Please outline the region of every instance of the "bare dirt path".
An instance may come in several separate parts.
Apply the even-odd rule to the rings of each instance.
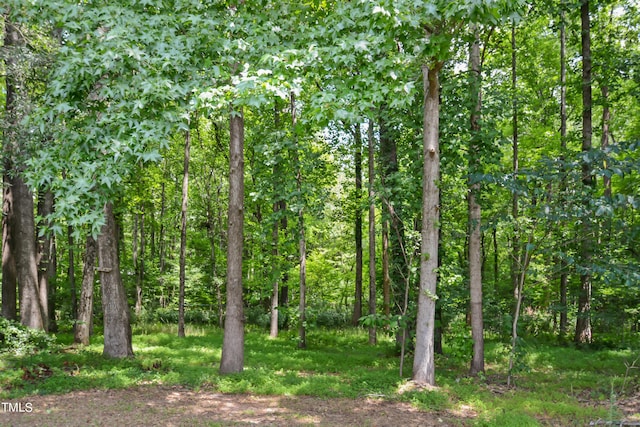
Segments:
[[[421,411],[406,403],[386,401],[374,398],[353,400],[349,399],[326,399],[304,396],[271,396],[227,395],[209,391],[195,391],[180,387],[149,386],[122,390],[102,390],[82,391],[61,395],[34,396],[17,400],[8,401],[0,403],[0,426],[111,426],[246,426],[250,425],[295,426],[461,426],[468,425],[475,414],[446,412],[437,413]]]

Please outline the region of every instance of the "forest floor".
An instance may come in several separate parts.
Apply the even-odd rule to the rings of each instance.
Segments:
[[[293,426],[311,425],[332,426],[465,426],[476,416],[472,411],[440,412],[427,412],[419,410],[408,403],[386,401],[372,397],[367,399],[323,398],[304,396],[261,396],[234,394],[223,394],[206,390],[194,391],[183,387],[145,386],[127,389],[78,391],[61,395],[31,396],[20,399],[6,401],[13,404],[20,403],[21,412],[3,412],[0,406],[0,426],[86,426],[90,425],[111,426],[123,425],[152,426],[232,426],[256,425]]]
[[[428,412],[417,409],[408,403],[387,401],[373,397],[364,399],[324,398],[305,396],[258,396],[246,394],[225,394],[203,390],[197,391],[179,386],[144,386],[126,389],[78,391],[60,395],[33,396],[5,401],[0,409],[0,426],[114,426],[119,425],[154,426],[245,426],[253,425],[292,426],[463,426],[475,424],[478,420],[473,410],[439,411]],[[625,415],[638,414],[640,410],[640,395],[617,403],[618,407]],[[538,420],[544,425],[557,425],[553,419]],[[13,404],[13,412],[6,411],[7,403]],[[638,420],[631,417],[626,420],[636,425]]]

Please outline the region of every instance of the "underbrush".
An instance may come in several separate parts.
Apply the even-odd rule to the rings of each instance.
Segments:
[[[619,420],[622,416],[617,407],[617,401],[639,390],[637,353],[631,350],[582,350],[537,343],[523,346],[525,350],[520,356],[523,368],[514,375],[516,387],[506,387],[508,345],[497,340],[486,343],[486,374],[475,378],[468,377],[468,362],[459,356],[459,343],[452,341],[450,349],[445,341],[445,355],[436,358],[436,380],[439,387],[432,390],[416,390],[406,386],[412,361],[405,360],[405,378],[399,377],[399,360],[394,354],[394,341],[380,334],[378,346],[369,346],[367,332],[362,329],[313,329],[308,331],[306,351],[297,349],[297,334],[293,331],[284,331],[275,339],[269,339],[261,327],[249,327],[246,334],[244,373],[220,377],[218,372],[222,342],[222,329],[208,326],[187,326],[187,338],[178,339],[175,325],[155,323],[139,323],[134,329],[134,358],[122,360],[107,359],[102,356],[101,336],[92,337],[93,345],[75,348],[70,334],[58,335],[56,348],[48,347],[48,351],[7,355],[0,362],[0,398],[17,398],[35,394],[47,394],[94,388],[113,389],[152,384],[179,385],[228,393],[249,393],[267,395],[302,395],[353,398],[369,397],[408,402],[422,409],[474,414],[467,424],[485,426],[584,425],[594,420]]]

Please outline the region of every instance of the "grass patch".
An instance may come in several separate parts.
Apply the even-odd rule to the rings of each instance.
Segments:
[[[615,406],[616,399],[639,386],[637,370],[629,371],[625,366],[637,356],[633,351],[585,350],[540,344],[528,346],[522,360],[523,369],[516,376],[516,388],[506,388],[507,351],[505,343],[488,342],[486,348],[487,374],[480,378],[468,378],[466,363],[442,356],[436,358],[438,389],[398,393],[408,378],[399,378],[399,359],[393,355],[394,342],[381,336],[378,346],[368,346],[366,330],[354,329],[333,331],[313,330],[308,333],[308,350],[298,350],[295,332],[283,332],[277,339],[269,339],[263,330],[248,330],[246,334],[244,373],[220,377],[218,372],[222,342],[222,331],[214,327],[187,328],[187,338],[178,338],[174,325],[143,325],[135,328],[133,345],[135,357],[121,361],[102,357],[101,336],[93,337],[94,344],[81,348],[71,348],[72,336],[63,334],[57,337],[58,346],[35,354],[5,356],[0,362],[0,398],[21,398],[35,394],[49,394],[96,388],[113,389],[149,384],[182,385],[196,389],[211,389],[227,393],[250,393],[262,395],[301,395],[354,398],[371,396],[409,402],[424,410],[446,411],[471,410],[477,415],[474,422],[478,426],[583,425],[593,420],[618,418],[620,414]],[[407,359],[405,373],[409,375],[411,361]]]

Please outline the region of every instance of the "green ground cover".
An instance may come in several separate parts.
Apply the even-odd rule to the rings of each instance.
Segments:
[[[248,330],[246,337],[244,373],[222,377],[218,373],[223,331],[213,327],[188,327],[186,338],[179,339],[173,327],[166,325],[139,325],[134,332],[134,358],[123,360],[106,359],[102,355],[101,337],[96,335],[91,346],[77,348],[71,347],[72,335],[64,334],[57,335],[57,345],[45,351],[23,355],[4,353],[0,361],[0,398],[19,398],[36,394],[54,394],[93,388],[115,389],[147,384],[184,385],[196,390],[211,389],[226,393],[249,393],[263,395],[303,395],[352,398],[374,396],[390,400],[407,401],[425,410],[471,410],[478,414],[475,425],[584,425],[594,420],[619,420],[622,415],[617,406],[619,400],[634,393],[640,384],[633,362],[639,352],[631,350],[589,350],[538,344],[525,345],[520,360],[515,387],[506,387],[508,348],[504,343],[489,340],[486,351],[487,373],[479,378],[468,378],[467,363],[450,353],[437,359],[437,390],[404,391],[412,365],[409,359],[405,364],[405,377],[399,377],[399,363],[392,340],[382,338],[378,346],[368,346],[366,331],[355,329],[310,331],[307,350],[297,350],[294,333],[283,332],[278,339],[271,339],[261,330]]]

